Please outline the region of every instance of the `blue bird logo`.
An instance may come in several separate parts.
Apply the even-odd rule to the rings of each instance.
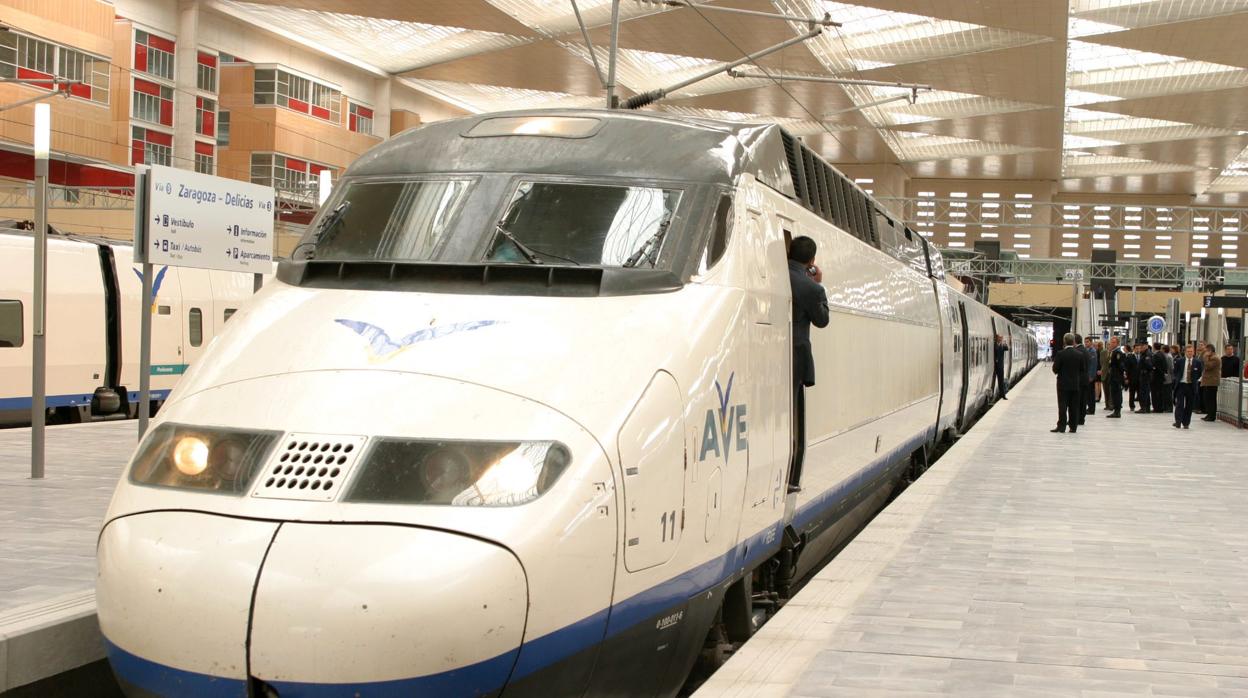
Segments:
[[[156,273],[153,279],[152,290],[152,304],[150,310],[151,314],[155,314],[158,306],[157,301],[158,295],[165,276],[169,267],[167,265],[160,268]],[[139,279],[141,284],[143,280],[143,275],[139,268],[131,268]]]
[[[418,343],[442,338],[454,334],[472,331],[504,323],[493,320],[480,320],[442,325],[433,325],[413,332],[397,340],[393,340],[384,329],[367,322],[341,318],[334,321],[339,324],[350,329],[363,338],[367,345],[371,364],[390,360],[403,351]]]

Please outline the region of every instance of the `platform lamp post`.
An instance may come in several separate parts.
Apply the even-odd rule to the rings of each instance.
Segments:
[[[48,103],[35,104],[33,141],[34,159],[34,207],[35,243],[34,247],[32,341],[31,472],[31,479],[44,478],[45,462],[46,372],[46,339],[47,199],[48,163],[50,147],[50,109]]]

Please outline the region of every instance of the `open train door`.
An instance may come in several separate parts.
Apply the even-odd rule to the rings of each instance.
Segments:
[[[962,349],[961,354],[962,378],[961,382],[957,416],[957,425],[960,432],[963,428],[965,420],[965,410],[969,386],[970,372],[969,334],[965,302],[958,300],[958,315],[960,327],[956,330],[958,334],[958,340]]]

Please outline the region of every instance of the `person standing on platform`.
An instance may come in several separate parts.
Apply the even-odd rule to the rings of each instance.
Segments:
[[[1076,335],[1068,333],[1063,336],[1064,347],[1054,360],[1052,371],[1057,376],[1058,420],[1056,428],[1050,431],[1054,433],[1064,433],[1069,425],[1071,433],[1076,433],[1082,417],[1081,402],[1082,389],[1086,385],[1087,357],[1081,350],[1076,348]]]
[[[1235,345],[1228,343],[1225,347],[1225,352],[1221,360],[1221,376],[1225,378],[1238,378],[1240,369],[1240,360],[1235,353]]]
[[[1094,398],[1096,403],[1101,403],[1103,391],[1102,377],[1107,359],[1106,351],[1102,340],[1098,339],[1093,342],[1096,356],[1096,370],[1093,382],[1095,390]]]
[[[1150,357],[1152,369],[1151,376],[1150,394],[1152,401],[1153,411],[1157,413],[1170,411],[1165,403],[1165,386],[1167,374],[1167,364],[1162,351],[1162,345],[1158,342],[1153,345]]]
[[[1162,392],[1162,409],[1168,412],[1173,411],[1173,378],[1175,357],[1172,353],[1172,349],[1170,345],[1160,344],[1161,354],[1163,360],[1162,377],[1163,375]]]
[[[1204,414],[1203,421],[1213,422],[1217,421],[1217,395],[1221,377],[1221,363],[1212,345],[1208,345],[1203,360],[1203,366],[1200,381],[1200,393]]]
[[[1107,366],[1108,380],[1109,404],[1108,409],[1112,411],[1106,416],[1110,418],[1121,418],[1122,396],[1126,375],[1127,354],[1120,346],[1120,338],[1111,336],[1109,350],[1110,358]]]
[[[1103,394],[1106,410],[1112,410],[1110,399],[1109,386],[1109,365],[1112,349],[1106,347],[1104,343],[1098,341],[1098,349],[1100,354],[1099,377],[1099,382],[1100,392]],[[1112,339],[1111,340],[1111,346],[1115,346]]]
[[[1097,402],[1096,395],[1096,378],[1099,366],[1095,348],[1091,337],[1085,337],[1081,350],[1085,355],[1087,363],[1085,375],[1086,381],[1084,399],[1084,407],[1085,415],[1094,415]]]
[[[1138,372],[1139,368],[1138,351],[1138,344],[1134,345],[1127,343],[1124,347],[1126,381],[1126,385],[1128,390],[1128,402],[1129,408],[1132,412],[1136,411],[1136,405],[1138,397]]]
[[[1005,377],[1005,354],[1009,349],[1001,334],[995,335],[994,354],[994,380],[998,393],[999,399],[1006,400],[1007,387]]]
[[[1141,413],[1151,413],[1152,389],[1152,378],[1153,366],[1150,346],[1145,342],[1141,341],[1138,345],[1139,381],[1138,397]]]
[[[1087,411],[1087,392],[1088,386],[1086,383],[1086,365],[1085,363],[1084,374],[1084,379],[1079,386],[1078,407],[1077,411],[1078,417],[1077,424],[1081,426],[1084,425]],[[1086,360],[1086,355],[1083,351],[1083,339],[1082,335],[1075,333],[1073,348]]]
[[[1193,404],[1196,396],[1196,387],[1203,369],[1202,362],[1196,358],[1194,345],[1187,345],[1184,356],[1175,360],[1174,385],[1174,427],[1188,429],[1190,424]]]
[[[798,491],[806,443],[804,389],[815,385],[815,368],[810,338],[810,327],[825,328],[829,323],[829,309],[825,290],[821,283],[823,272],[814,264],[818,245],[808,236],[800,236],[792,240],[789,250],[789,273],[792,293],[793,381],[794,421],[794,457],[790,468],[789,491]]]

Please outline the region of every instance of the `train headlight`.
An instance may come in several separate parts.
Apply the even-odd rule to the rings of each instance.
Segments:
[[[206,442],[197,436],[186,435],[179,438],[173,450],[173,461],[175,466],[183,475],[190,476],[200,475],[208,465],[209,448]]]
[[[397,503],[463,506],[508,506],[522,504],[537,498],[549,489],[572,461],[566,446],[554,441],[445,441],[383,438],[375,440],[361,467],[361,471],[346,496],[346,501],[380,503]]]
[[[130,470],[130,480],[137,484],[202,490],[227,494],[242,494],[247,491],[253,478],[262,467],[282,432],[232,429],[165,423],[154,429],[146,438],[136,454]]]

